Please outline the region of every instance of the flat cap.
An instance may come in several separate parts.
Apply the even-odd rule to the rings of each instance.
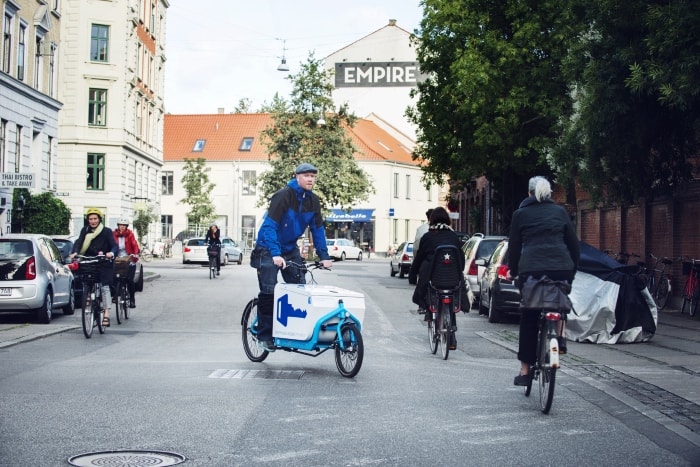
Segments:
[[[318,169],[313,165],[309,163],[302,163],[296,167],[295,174],[312,173],[318,173]]]

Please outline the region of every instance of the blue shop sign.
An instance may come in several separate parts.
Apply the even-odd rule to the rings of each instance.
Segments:
[[[349,212],[341,209],[331,209],[330,214],[326,217],[326,221],[331,222],[370,222],[374,209],[354,209]]]

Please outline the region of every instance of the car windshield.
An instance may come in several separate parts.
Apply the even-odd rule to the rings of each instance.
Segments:
[[[481,259],[489,259],[500,242],[500,240],[496,240],[492,241],[488,240],[482,240],[478,248],[478,252],[477,257]]]
[[[204,246],[205,244],[205,240],[203,239],[190,239],[187,244],[187,246]]]

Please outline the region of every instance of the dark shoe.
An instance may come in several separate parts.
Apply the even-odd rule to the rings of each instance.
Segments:
[[[426,314],[426,310],[424,308],[420,307],[419,307],[417,312],[419,315],[423,315]]]
[[[526,386],[529,384],[530,380],[530,375],[528,374],[526,375],[519,375],[514,378],[514,385],[517,386]]]
[[[450,342],[448,347],[450,351],[451,350],[456,350],[457,348],[457,343],[456,336],[453,334],[451,334]]]
[[[430,311],[426,312],[425,311],[424,317],[424,321],[427,322],[433,321],[433,319],[432,312],[428,312]]]
[[[218,269],[217,271],[217,276],[221,275],[220,274],[220,272]]]
[[[108,317],[104,317],[102,323],[103,327],[110,327],[110,318]]]
[[[558,340],[559,354],[562,355],[567,354],[567,342],[565,337],[563,336],[558,336],[557,339]]]
[[[134,308],[136,307],[135,302],[135,300],[133,299],[131,299],[129,304],[129,308]]]

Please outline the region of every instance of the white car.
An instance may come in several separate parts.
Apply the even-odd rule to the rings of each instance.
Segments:
[[[192,238],[185,241],[182,254],[183,260],[183,264],[190,263],[208,263],[209,259],[207,251],[207,245],[204,238]],[[229,237],[222,237],[221,241],[222,245],[221,252],[221,265],[226,265],[230,262],[235,262],[240,265],[243,259],[243,254],[236,242]]]
[[[346,259],[355,259],[361,262],[363,254],[362,250],[358,247],[356,247],[352,241],[347,239],[327,239],[327,244],[328,252],[331,258],[342,261]]]

